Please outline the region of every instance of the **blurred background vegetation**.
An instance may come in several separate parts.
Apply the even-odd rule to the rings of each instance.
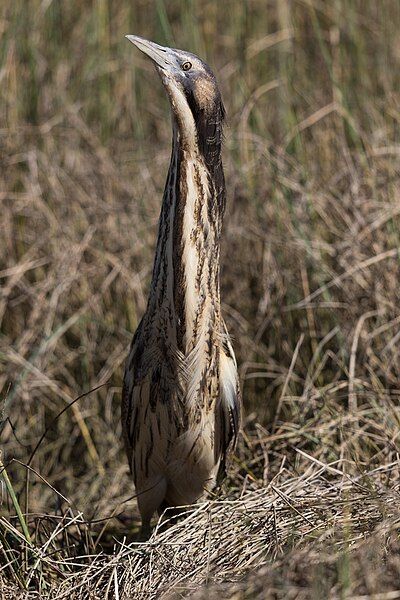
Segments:
[[[18,458],[25,463],[45,428],[50,428],[31,465],[89,516],[103,514],[118,500],[132,493],[120,440],[119,407],[122,370],[129,342],[145,307],[163,187],[169,161],[171,132],[169,108],[161,83],[151,65],[123,37],[130,33],[195,52],[208,61],[219,81],[228,115],[224,155],[229,200],[222,239],[222,305],[240,365],[248,432],[257,430],[257,444],[266,444],[272,458],[290,453],[289,442],[327,461],[353,457],[364,465],[389,459],[397,451],[400,318],[399,308],[400,4],[397,0],[255,0],[227,3],[204,0],[101,0],[81,2],[77,0],[4,0],[0,8],[0,278],[0,389],[4,408],[2,433],[3,460]],[[29,483],[30,510],[60,509],[51,489],[33,475]],[[253,478],[263,471],[262,458],[253,459],[249,432],[237,459],[237,486],[250,468]],[[14,462],[8,469],[18,492],[25,488],[25,469]],[[104,381],[108,385],[77,402],[54,422],[55,416],[74,398]],[[301,456],[292,461],[300,469]]]

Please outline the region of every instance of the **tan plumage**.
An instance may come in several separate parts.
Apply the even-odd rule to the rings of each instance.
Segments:
[[[127,454],[136,489],[144,536],[149,534],[151,517],[157,510],[160,514],[165,508],[194,503],[224,475],[226,458],[235,446],[240,422],[240,394],[235,359],[220,309],[219,270],[219,244],[225,201],[225,186],[221,158],[222,126],[224,111],[216,80],[209,67],[197,57],[189,53],[162,47],[136,36],[127,37],[153,60],[170,99],[173,118],[173,143],[171,161],[163,199],[151,288],[147,308],[133,339],[125,371],[122,405],[122,424]]]

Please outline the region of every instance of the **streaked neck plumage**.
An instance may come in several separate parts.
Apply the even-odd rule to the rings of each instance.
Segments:
[[[165,333],[165,339],[172,343],[183,356],[187,356],[202,341],[211,344],[220,329],[220,302],[219,279],[220,233],[225,204],[224,176],[221,157],[223,108],[220,104],[216,113],[212,115],[200,115],[196,122],[196,134],[191,144],[181,132],[181,126],[174,116],[173,121],[173,135],[171,161],[167,178],[160,218],[157,246],[148,309],[148,314],[158,335]]]

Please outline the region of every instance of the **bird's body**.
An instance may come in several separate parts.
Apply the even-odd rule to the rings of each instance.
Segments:
[[[126,366],[123,389],[122,422],[127,453],[136,488],[144,533],[148,533],[152,514],[165,508],[193,503],[214,486],[217,478],[224,473],[226,456],[235,446],[240,420],[240,394],[235,359],[220,309],[219,266],[221,224],[225,205],[225,187],[221,156],[223,108],[215,78],[207,66],[194,55],[162,47],[133,36],[128,37],[155,62],[171,102],[173,117],[173,148],[161,211],[157,246],[150,293],[146,311],[134,336]]]

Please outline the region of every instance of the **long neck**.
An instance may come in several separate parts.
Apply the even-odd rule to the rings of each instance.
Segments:
[[[178,126],[174,123],[172,155],[162,205],[157,246],[148,311],[154,316],[158,314],[158,328],[165,328],[179,351],[186,355],[194,348],[208,329],[219,329],[220,313],[220,301],[219,280],[220,234],[225,202],[224,175],[221,160],[221,139],[210,138],[204,149],[199,145],[194,148],[187,148],[182,142]]]

